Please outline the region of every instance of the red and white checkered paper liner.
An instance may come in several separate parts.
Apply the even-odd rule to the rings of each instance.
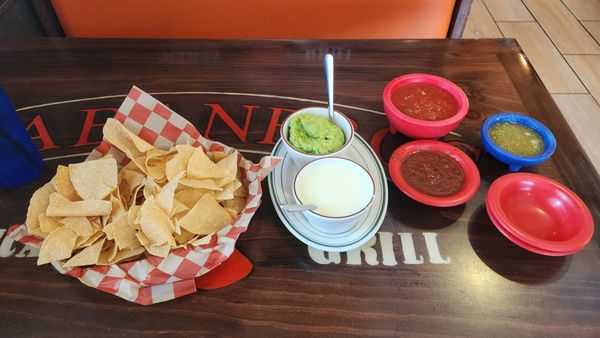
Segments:
[[[281,162],[281,158],[273,157],[263,157],[258,165],[245,159],[238,152],[239,168],[248,185],[248,197],[246,206],[234,223],[228,225],[214,235],[203,245],[174,249],[164,258],[152,256],[141,260],[105,266],[94,266],[86,268],[65,268],[62,262],[51,263],[59,272],[77,278],[86,285],[120,297],[129,301],[145,305],[157,303],[180,297],[196,291],[194,278],[203,275],[218,266],[230,256],[234,249],[235,243],[240,234],[246,231],[252,217],[260,204],[262,193],[261,182],[275,166]],[[168,149],[176,144],[190,144],[201,147],[206,151],[223,151],[231,154],[235,149],[204,138],[192,124],[153,97],[134,86],[125,99],[115,116],[123,125],[146,141],[161,149]],[[110,152],[123,166],[128,160],[122,152],[104,140],[92,151],[86,160],[96,159]],[[43,240],[32,235],[28,235],[26,225],[17,225],[9,228],[9,235],[22,243],[38,248]]]

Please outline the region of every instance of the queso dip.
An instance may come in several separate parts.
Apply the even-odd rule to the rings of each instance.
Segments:
[[[374,189],[373,182],[367,171],[357,164],[348,160],[336,159],[331,159],[335,161],[328,161],[324,163],[308,167],[301,171],[296,179],[295,186],[295,190],[297,197],[302,204],[313,204],[317,206],[315,213],[323,216],[332,217],[340,217],[352,215],[364,209],[370,202],[374,194]]]

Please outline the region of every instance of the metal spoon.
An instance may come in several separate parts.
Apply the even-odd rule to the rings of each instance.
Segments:
[[[333,56],[330,54],[326,54],[324,59],[326,78],[327,89],[328,105],[328,112],[330,121],[335,125],[334,110],[334,103],[333,99],[334,89],[334,65]]]
[[[311,204],[304,204],[306,205],[298,204],[281,204],[280,207],[284,210],[292,212],[309,210],[313,210],[317,208],[315,205]]]

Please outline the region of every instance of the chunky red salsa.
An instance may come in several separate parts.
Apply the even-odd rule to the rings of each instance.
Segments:
[[[430,121],[437,121],[447,119],[456,114],[457,106],[455,98],[450,93],[443,89],[435,86],[423,83],[413,83],[398,88],[392,95],[391,99],[395,107],[407,115],[418,119]]]
[[[435,152],[429,151],[420,151],[407,156],[401,165],[401,173],[404,179],[411,187],[420,192],[432,196],[440,196],[440,197],[453,195],[459,191],[463,186],[465,175],[461,167],[449,156]]]

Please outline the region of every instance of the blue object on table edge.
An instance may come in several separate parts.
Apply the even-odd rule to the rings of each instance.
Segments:
[[[18,114],[10,102],[2,86],[0,86],[0,185],[9,188],[15,188],[26,184],[37,178],[45,167],[45,164],[30,137]]]
[[[509,171],[513,172],[518,171],[524,166],[533,166],[543,162],[553,154],[556,148],[556,139],[550,130],[542,123],[528,116],[511,112],[503,112],[488,117],[484,122],[481,129],[481,138],[484,150],[502,162],[509,165]],[[511,153],[499,147],[491,138],[488,131],[494,124],[505,122],[519,123],[532,129],[540,135],[544,143],[544,150],[541,154],[533,156],[522,156]]]

